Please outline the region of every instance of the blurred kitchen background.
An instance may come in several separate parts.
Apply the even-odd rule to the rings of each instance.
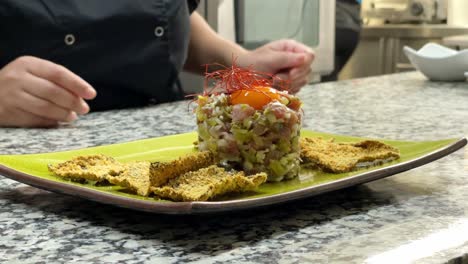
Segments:
[[[404,45],[418,49],[430,41],[458,49],[468,48],[468,0],[355,0],[361,4],[360,17],[362,23],[357,45],[351,57],[338,75],[340,80],[414,70],[402,51]],[[236,41],[247,48],[255,48],[269,41],[284,38],[293,38],[314,48],[317,56],[313,66],[315,83],[321,80],[335,68],[335,22],[336,0],[202,0],[198,10],[215,30],[225,37]],[[202,79],[193,75],[184,73],[181,79],[184,86],[190,92],[198,90],[202,85]],[[351,40],[348,45],[353,46]]]
[[[428,42],[433,42],[459,49],[468,48],[468,0],[363,0],[361,12],[363,23],[359,44],[351,59],[340,74],[340,79],[347,79],[406,71],[414,69],[402,51],[403,46],[407,45],[415,49],[419,49]]]

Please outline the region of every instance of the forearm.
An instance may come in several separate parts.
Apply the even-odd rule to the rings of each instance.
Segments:
[[[245,54],[247,51],[240,46],[233,42],[223,38],[214,31],[211,28],[206,22],[198,13],[194,12],[190,17],[191,30],[189,50],[188,58],[185,65],[185,70],[196,73],[202,73],[206,70],[201,65],[213,63],[219,63],[225,65],[231,65],[233,56],[239,56]]]

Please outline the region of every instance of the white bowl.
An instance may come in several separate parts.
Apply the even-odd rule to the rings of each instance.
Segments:
[[[468,49],[460,51],[453,50],[434,43],[429,43],[417,51],[407,46],[404,47],[404,52],[414,67],[425,75],[429,80],[436,81],[465,81],[468,76],[464,73],[468,73]]]

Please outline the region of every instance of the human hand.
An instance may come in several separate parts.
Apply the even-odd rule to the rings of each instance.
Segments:
[[[315,56],[313,50],[303,44],[291,39],[285,39],[283,40],[273,41],[252,51],[248,51],[244,54],[239,56],[238,59],[239,65],[244,66],[253,65],[257,71],[265,72],[274,74],[283,79],[290,81],[290,87],[289,92],[295,94],[305,85],[310,82],[311,65]]]
[[[7,65],[0,69],[0,126],[15,127],[49,127],[58,125],[59,122],[70,122],[77,119],[77,114],[82,115],[89,112],[89,107],[83,99],[93,99],[96,95],[96,91],[85,81],[64,67],[35,57],[25,56],[18,58]]]

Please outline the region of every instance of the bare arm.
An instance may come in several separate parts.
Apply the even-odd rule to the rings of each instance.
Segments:
[[[194,12],[190,19],[191,31],[188,58],[185,65],[185,70],[195,73],[202,74],[206,68],[201,65],[215,63],[219,63],[228,66],[232,64],[233,55],[236,59],[237,66],[245,67],[252,65],[256,70],[275,74],[291,82],[290,92],[295,93],[299,91],[301,87],[308,83],[311,70],[311,65],[314,58],[314,54],[312,50],[303,44],[290,39],[277,40],[269,43],[254,50],[247,50],[237,44],[222,37],[212,30],[207,23],[198,13]]]
[[[189,51],[188,58],[185,65],[185,69],[191,72],[200,74],[204,72],[203,64],[216,62],[225,65],[231,65],[232,56],[241,56],[248,52],[237,44],[224,38],[217,34],[197,12],[194,12],[191,16],[190,20],[191,30]]]

